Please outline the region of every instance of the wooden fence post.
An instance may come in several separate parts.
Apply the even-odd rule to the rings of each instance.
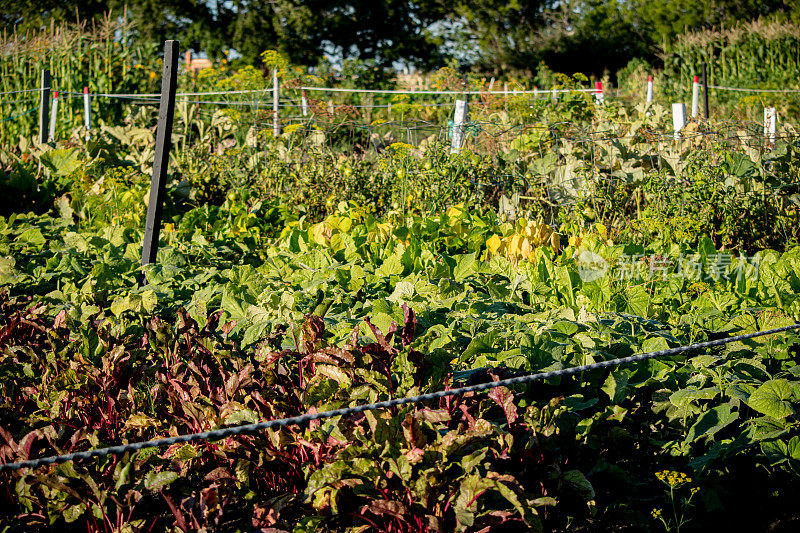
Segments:
[[[155,145],[155,151],[144,237],[141,262],[142,266],[156,262],[161,222],[163,200],[166,185],[173,120],[174,116],[176,87],[177,83],[178,41],[168,39],[165,44],[161,90]],[[146,280],[143,271],[140,278],[140,285]]]
[[[707,121],[709,118],[709,109],[708,94],[707,71],[707,67],[706,62],[702,62],[701,67],[701,79],[703,88],[704,110],[704,116]]]
[[[44,69],[41,74],[40,99],[40,118],[39,122],[40,134],[40,144],[46,144],[49,139],[49,124],[50,102],[50,87],[51,81],[50,70]]]

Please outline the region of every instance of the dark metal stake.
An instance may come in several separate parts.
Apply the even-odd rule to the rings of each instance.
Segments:
[[[708,94],[707,71],[707,66],[706,62],[702,62],[701,67],[701,81],[703,89],[704,109],[704,116],[706,120],[709,119],[709,111]]]
[[[50,101],[50,93],[51,81],[50,70],[44,69],[41,76],[40,107],[40,118],[39,122],[40,132],[40,143],[45,144],[49,141],[49,137]]]
[[[141,262],[142,266],[156,261],[161,222],[162,208],[166,184],[174,113],[177,78],[178,49],[179,45],[178,41],[166,40],[165,45],[160,103],[155,145],[155,151],[144,237]],[[143,271],[139,280],[141,285],[145,280]]]

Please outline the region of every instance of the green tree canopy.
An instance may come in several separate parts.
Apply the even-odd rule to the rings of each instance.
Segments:
[[[186,47],[218,57],[233,48],[245,63],[257,64],[262,50],[277,49],[296,63],[314,66],[329,55],[344,60],[368,60],[372,65],[387,66],[399,60],[423,68],[441,66],[447,58],[458,60],[463,68],[495,73],[533,73],[541,61],[560,71],[600,74],[605,70],[615,71],[634,57],[656,59],[658,48],[683,31],[725,26],[763,16],[784,16],[800,21],[800,1],[794,0],[606,0],[40,0],[3,0],[0,25],[5,31],[38,29],[53,22],[96,19],[111,10],[113,16],[126,16],[133,24],[137,38],[153,42],[175,37]]]

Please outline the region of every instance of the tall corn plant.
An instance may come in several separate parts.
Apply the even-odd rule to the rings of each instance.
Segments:
[[[723,30],[707,30],[687,33],[663,45],[664,77],[670,84],[668,95],[677,100],[686,100],[691,97],[691,80],[694,75],[699,75],[702,62],[707,62],[709,84],[714,85],[766,89],[800,88],[800,26],[786,22],[760,19]],[[731,114],[742,113],[756,117],[764,105],[777,105],[784,115],[800,116],[800,97],[790,94],[778,96],[774,94],[711,91],[712,103]]]
[[[41,69],[50,69],[53,89],[59,91],[60,97],[56,135],[64,137],[83,122],[83,103],[80,95],[86,85],[92,93],[141,93],[155,90],[160,74],[157,45],[137,44],[132,37],[134,26],[124,18],[109,14],[91,23],[80,21],[74,24],[53,25],[40,32],[4,34],[0,37],[0,91],[5,92],[39,88]],[[33,136],[38,128],[38,93],[3,94],[0,98],[0,143],[6,146],[14,145],[20,136]],[[95,98],[92,103],[93,121],[114,121],[122,118],[124,100]]]

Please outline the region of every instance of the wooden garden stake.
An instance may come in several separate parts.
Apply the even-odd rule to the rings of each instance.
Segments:
[[[174,40],[166,40],[165,45],[161,90],[155,145],[155,151],[144,237],[141,262],[142,266],[152,263],[156,261],[161,223],[162,210],[166,184],[174,114],[177,79],[177,67],[179,42]],[[140,278],[140,285],[145,281],[143,272]]]
[[[45,69],[42,70],[40,90],[40,118],[39,122],[40,138],[40,144],[46,144],[49,139],[49,124],[50,102],[50,87],[51,79],[49,70]]]
[[[701,67],[701,80],[703,88],[704,110],[704,116],[706,120],[709,119],[709,109],[708,94],[707,71],[707,67],[706,62],[702,62]]]

